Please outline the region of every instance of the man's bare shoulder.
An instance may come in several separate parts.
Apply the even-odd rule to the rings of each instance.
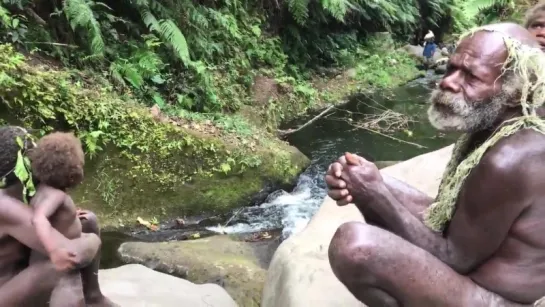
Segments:
[[[44,184],[40,184],[37,188],[36,193],[32,199],[31,201],[31,205],[34,205],[40,202],[42,202],[46,200],[54,200],[60,203],[65,201],[67,194],[63,191],[50,186]]]
[[[504,138],[499,141],[487,151],[478,165],[478,169],[496,176],[508,176],[522,183],[527,179],[536,179],[536,177],[543,178],[545,183],[545,144],[545,135],[532,129],[524,129],[510,136]]]
[[[5,226],[10,226],[18,223],[26,219],[31,217],[31,211],[29,207],[25,206],[22,202],[6,193],[2,190],[0,190],[0,230]]]

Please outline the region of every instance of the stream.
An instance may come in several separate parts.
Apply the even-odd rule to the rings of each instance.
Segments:
[[[418,155],[444,147],[454,142],[456,135],[444,135],[433,128],[429,123],[427,117],[427,100],[433,84],[439,80],[439,77],[430,72],[425,78],[415,80],[386,94],[378,93],[371,95],[357,95],[346,104],[314,122],[303,129],[289,136],[288,141],[311,159],[311,164],[300,176],[295,188],[290,192],[281,190],[271,193],[263,204],[257,206],[244,208],[233,212],[231,222],[225,227],[207,226],[204,230],[211,233],[222,232],[231,234],[275,230],[281,229],[283,239],[302,230],[318,209],[327,193],[323,177],[329,164],[348,151],[362,156],[371,161],[403,161]],[[386,133],[395,139],[362,129],[355,129],[353,125],[365,114],[375,114],[386,108],[409,116],[411,120],[405,128],[393,133]],[[103,244],[102,268],[109,268],[121,265],[116,253],[118,246],[125,241],[134,241],[135,237],[115,232],[105,232],[102,234]],[[299,126],[315,116],[311,114],[306,118],[302,118],[286,125],[290,127]],[[140,235],[135,238],[148,241]]]

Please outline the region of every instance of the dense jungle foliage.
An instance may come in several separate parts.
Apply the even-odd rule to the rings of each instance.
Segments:
[[[285,119],[304,112],[320,101],[339,100],[349,85],[342,80],[329,91],[320,89],[318,81],[334,77],[350,68],[357,69],[359,90],[361,84],[370,88],[394,86],[414,74],[415,62],[396,48],[411,41],[417,42],[430,28],[441,38],[444,34],[457,33],[476,24],[508,19],[520,19],[526,8],[536,2],[531,0],[379,0],[375,1],[353,0],[265,0],[261,1],[229,0],[212,1],[208,0],[0,0],[0,39],[13,45],[28,58],[51,67],[66,68],[75,73],[74,82],[82,78],[83,73],[106,79],[122,99],[135,100],[148,107],[157,106],[162,113],[181,118],[212,122],[221,128],[250,135],[255,134],[241,116],[231,116],[246,106],[253,106],[254,121],[272,130]],[[255,92],[265,91],[267,86],[252,89],[262,79],[273,80],[276,93],[267,101],[256,101]],[[71,127],[81,130],[79,134],[115,138],[107,133],[107,129],[90,123]],[[37,116],[44,121],[51,116],[46,108],[37,108]],[[102,117],[101,113],[90,110],[86,118]],[[60,111],[67,113],[80,109],[75,104]],[[98,148],[98,143],[86,142],[88,149]],[[64,114],[65,120],[78,114]]]
[[[309,82],[310,73],[316,68],[333,66],[340,67],[353,63],[355,57],[370,57],[365,51],[370,33],[386,31],[402,42],[423,34],[429,29],[441,33],[460,30],[475,23],[511,16],[515,10],[515,0],[383,0],[375,1],[353,0],[265,0],[261,1],[229,0],[214,1],[204,0],[33,0],[0,0],[1,38],[29,52],[38,52],[58,60],[66,66],[97,71],[108,77],[120,91],[129,90],[149,106],[156,104],[163,109],[185,114],[187,110],[207,113],[237,111],[243,104],[251,104],[248,91],[256,74],[267,75],[291,86],[294,94],[311,101],[315,92]],[[520,12],[521,3],[517,2],[517,8]]]

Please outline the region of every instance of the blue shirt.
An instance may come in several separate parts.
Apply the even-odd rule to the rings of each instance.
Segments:
[[[426,42],[425,47],[424,45],[423,55],[424,57],[429,58],[433,55],[436,49],[436,44],[432,42]]]

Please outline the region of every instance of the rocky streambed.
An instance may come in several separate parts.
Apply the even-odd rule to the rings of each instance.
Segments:
[[[143,227],[127,235],[114,232],[103,232],[104,249],[103,268],[117,267],[122,263],[137,263],[197,283],[214,283],[223,286],[240,306],[259,306],[263,285],[271,258],[281,241],[302,230],[321,205],[326,193],[323,177],[328,164],[347,151],[359,154],[384,167],[445,146],[453,142],[455,136],[440,134],[430,126],[426,118],[427,97],[438,78],[431,71],[428,77],[416,80],[395,90],[389,95],[356,96],[349,103],[289,137],[289,142],[300,150],[311,159],[311,164],[299,177],[296,187],[291,191],[278,190],[270,194],[264,202],[256,206],[239,209],[225,215],[184,218],[176,218],[159,226],[156,232]],[[355,128],[354,123],[366,114],[382,112],[386,109],[409,116],[410,120],[405,128],[385,136],[368,130]],[[289,125],[296,126],[309,120],[303,118]]]

